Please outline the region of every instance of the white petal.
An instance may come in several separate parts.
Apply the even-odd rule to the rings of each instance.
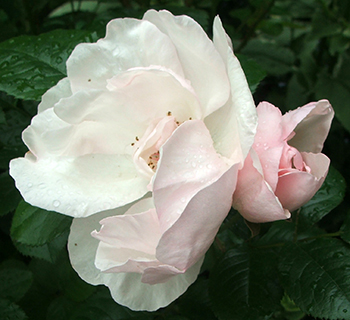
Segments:
[[[36,161],[27,157],[12,160],[10,164],[10,174],[16,181],[16,185],[25,200],[32,205],[58,212],[75,217],[83,217],[88,216],[96,212],[124,205],[142,197],[147,191],[148,180],[139,175],[130,156],[110,155],[102,155],[97,154],[78,157],[45,158]]]
[[[100,89],[106,87],[106,81],[117,74],[134,67],[147,67],[151,65],[160,65],[170,69],[183,77],[182,68],[178,58],[176,50],[170,39],[164,34],[157,29],[157,27],[147,21],[143,21],[127,18],[112,20],[107,26],[107,30],[106,37],[93,44],[79,44],[75,49],[67,61],[67,71],[71,84],[73,92],[83,89],[89,88]]]
[[[61,98],[69,97],[72,93],[70,85],[70,82],[68,78],[64,78],[58,82],[55,86],[51,88],[42,96],[42,100],[40,104],[38,106],[38,111],[39,113],[49,108],[52,108],[56,102],[57,103]]]
[[[221,108],[206,118],[205,122],[213,138],[215,149],[222,155],[232,160],[232,163],[239,161],[243,164],[244,160],[248,153],[253,143],[257,125],[257,117],[255,105],[244,73],[238,60],[234,54],[227,39],[227,37],[220,20],[217,16],[214,21],[214,44],[221,53],[225,61],[231,88],[231,95],[227,103]]]
[[[151,22],[157,26],[164,34],[168,35],[175,46],[184,71],[185,77],[191,81],[192,86],[195,90],[201,102],[205,116],[213,112],[225,104],[229,96],[229,84],[223,60],[211,41],[199,24],[187,16],[174,16],[169,12],[164,10],[159,12],[154,10],[150,10],[145,13],[143,19]]]

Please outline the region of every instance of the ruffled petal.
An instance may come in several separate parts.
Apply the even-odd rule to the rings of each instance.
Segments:
[[[195,264],[198,259],[204,255],[212,243],[222,222],[230,210],[232,202],[232,195],[237,181],[238,163],[222,175],[219,179],[197,193],[191,200],[180,217],[163,235],[157,248],[156,255],[159,261],[176,267],[179,269],[186,269]]]
[[[15,179],[17,187],[26,201],[31,204],[45,209],[59,212],[74,217],[85,217],[100,211],[124,205],[140,198],[146,193],[149,180],[144,178],[138,173],[130,156],[92,154],[79,157],[46,158],[37,160],[30,153],[27,157],[12,160],[10,164],[10,174]]]
[[[203,122],[199,120],[192,120],[184,123],[177,128],[169,140],[164,144],[160,150],[160,159],[158,163],[158,169],[155,176],[153,185],[154,199],[155,204],[163,232],[169,228],[180,216],[192,198],[201,190],[218,180],[229,167],[216,151],[213,146],[212,140],[208,130]]]
[[[130,206],[102,212],[86,218],[74,219],[71,228],[68,244],[68,249],[71,262],[73,267],[82,279],[94,285],[103,284],[108,286],[115,301],[134,310],[144,310],[153,311],[158,309],[167,305],[180,296],[196,279],[200,269],[203,259],[201,259],[192,267],[182,274],[171,277],[167,282],[151,285],[141,282],[142,275],[137,273],[104,273],[97,269],[94,263],[97,249],[99,241],[90,235],[92,231],[99,228],[99,221],[107,217],[125,213]],[[133,211],[144,210],[143,206],[137,208],[138,203]]]
[[[70,82],[68,78],[64,78],[58,82],[55,86],[51,88],[42,96],[42,100],[38,106],[38,111],[39,113],[49,108],[52,108],[60,99],[68,97],[72,95],[71,87],[70,86]]]
[[[304,152],[308,152],[317,153],[321,152],[325,140],[327,136],[330,129],[331,123],[334,116],[334,112],[328,100],[321,100],[315,103],[311,103],[301,108],[296,110],[297,111],[304,108],[308,108],[313,107],[312,111],[300,122],[294,130],[296,134],[288,143],[292,146],[296,147],[299,151]]]
[[[279,177],[278,184],[275,193],[284,207],[291,211],[293,211],[299,208],[310,200],[321,186],[328,172],[330,162],[329,158],[322,154],[302,153],[303,158],[307,166],[311,168],[311,172],[301,171],[294,169]]]
[[[196,96],[186,88],[170,73],[164,70],[152,69],[134,69],[123,73],[109,80],[108,87],[110,91],[106,92],[96,91],[90,92],[82,91],[78,92],[68,99],[62,99],[55,107],[55,112],[65,121],[78,126],[81,137],[79,145],[89,148],[90,153],[102,153],[133,154],[132,145],[137,137],[141,137],[153,121],[167,116],[169,112],[180,122],[187,120],[191,117],[196,118],[201,118],[200,106]],[[75,136],[74,141],[79,140]]]
[[[103,242],[122,249],[138,251],[155,257],[155,249],[161,237],[161,235],[158,217],[154,209],[149,209],[149,210],[141,213],[130,215],[131,214],[120,215],[106,218],[100,221],[102,227],[98,232],[94,231],[92,234],[95,238]]]
[[[239,162],[243,165],[244,160],[250,149],[253,143],[257,125],[257,118],[255,104],[253,99],[245,76],[237,57],[234,55],[227,36],[222,26],[220,19],[217,16],[214,21],[214,44],[225,62],[231,89],[231,96],[225,105],[204,120],[213,138],[215,149],[222,155],[231,160],[231,164]]]
[[[255,157],[252,151],[246,159],[243,169],[239,171],[237,185],[233,197],[233,207],[240,212],[241,215],[247,220],[255,223],[268,222],[278,220],[286,219],[290,217],[290,212],[284,209],[273,191],[253,164],[251,153]]]
[[[183,76],[182,66],[178,58],[176,49],[170,39],[165,34],[161,32],[150,22],[128,18],[112,20],[107,26],[106,37],[93,44],[78,44],[67,61],[67,71],[73,92],[86,89],[102,89],[106,87],[107,80],[120,73],[135,67],[147,67],[151,65],[159,65],[170,69],[181,76]]]
[[[150,10],[145,13],[143,19],[151,22],[155,25],[165,34],[169,37],[175,46],[184,71],[185,78],[191,81],[192,86],[197,94],[202,105],[204,116],[208,115],[224,105],[229,97],[229,83],[224,64],[220,55],[200,25],[191,18],[187,16],[173,16],[170,12],[163,10],[158,12],[154,10]]]

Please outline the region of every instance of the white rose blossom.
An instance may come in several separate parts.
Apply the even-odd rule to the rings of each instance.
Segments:
[[[30,150],[25,157],[11,160],[10,172],[25,200],[33,205],[75,217],[71,229],[68,246],[72,266],[84,280],[90,283],[107,285],[116,301],[135,310],[155,310],[168,304],[182,294],[197,277],[205,254],[230,208],[238,171],[242,166],[254,140],[257,123],[256,109],[246,79],[219,18],[214,19],[212,42],[198,24],[188,16],[173,16],[169,11],[146,11],[142,20],[128,18],[112,20],[107,26],[106,37],[92,44],[79,44],[67,61],[67,76],[44,95],[32,123],[23,133],[23,139]]]

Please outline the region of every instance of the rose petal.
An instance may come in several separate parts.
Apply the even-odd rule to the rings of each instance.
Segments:
[[[13,159],[10,164],[10,174],[16,181],[16,185],[27,202],[35,206],[69,215],[75,217],[84,217],[100,211],[124,205],[142,197],[147,191],[148,180],[139,175],[130,156],[110,155],[101,155],[97,154],[78,157],[45,158],[37,161],[31,157]]]
[[[154,311],[169,304],[184,292],[188,287],[196,279],[203,261],[202,259],[184,273],[173,277],[165,283],[150,285],[141,282],[142,275],[135,273],[103,273],[98,269],[94,265],[96,250],[100,242],[89,234],[99,227],[99,221],[106,217],[121,214],[123,214],[131,205],[113,210],[101,212],[87,218],[74,219],[71,228],[68,244],[68,249],[71,262],[73,267],[82,279],[94,285],[103,284],[108,286],[114,299],[119,303],[128,307],[134,310],[143,310]],[[135,208],[136,211],[144,209],[142,208]]]
[[[198,120],[192,120],[184,123],[177,129],[174,132],[172,136],[163,146],[160,150],[160,159],[158,163],[158,168],[154,180],[153,187],[155,206],[160,219],[161,229],[164,231],[170,227],[178,218],[194,195],[214,182],[218,180],[221,176],[229,167],[221,157],[217,153],[213,146],[213,142],[209,133],[203,122]]]
[[[166,117],[169,110],[178,122],[187,120],[191,117],[196,118],[201,118],[200,106],[196,97],[171,74],[163,70],[135,69],[124,73],[109,80],[108,86],[111,91],[102,93],[95,91],[95,93],[78,92],[69,99],[62,99],[55,107],[55,111],[64,121],[78,125],[81,131],[82,139],[81,145],[91,144],[90,152],[101,153],[133,154],[133,149],[131,145],[137,137],[141,137],[154,119]]]
[[[126,213],[125,215],[109,217],[100,221],[101,227],[100,231],[95,231],[91,234],[97,239],[112,246],[122,249],[128,249],[145,253],[146,254],[155,256],[155,249],[161,237],[160,227],[157,214],[155,209],[150,209],[141,213],[130,215]]]
[[[215,149],[222,155],[231,160],[231,164],[239,162],[243,165],[244,160],[253,142],[257,124],[257,118],[255,105],[248,85],[244,73],[238,60],[234,55],[226,34],[220,20],[217,16],[214,21],[214,44],[221,54],[224,61],[225,61],[231,89],[231,96],[225,105],[218,110],[207,117],[205,122],[213,138]]]
[[[51,108],[61,99],[67,97],[68,97],[73,94],[72,93],[70,85],[70,82],[68,78],[63,78],[63,79],[59,81],[56,85],[48,90],[42,97],[41,103],[38,106],[38,111],[39,113],[49,108]]]
[[[299,208],[311,199],[321,186],[327,174],[330,162],[329,158],[322,154],[302,153],[303,158],[307,166],[311,168],[311,173],[303,171],[293,170],[279,177],[278,185],[275,192],[277,197],[278,197],[284,208],[286,208],[290,211],[293,211]]]
[[[315,103],[311,103],[299,109],[314,107],[310,113],[300,122],[294,130],[296,134],[288,143],[292,146],[296,147],[299,151],[306,152],[310,152],[317,153],[321,152],[325,140],[328,134],[334,114],[334,112],[330,104],[327,100],[321,100]]]
[[[266,222],[290,218],[290,213],[288,210],[284,210],[280,202],[274,193],[272,189],[266,182],[254,165],[251,155],[258,157],[251,152],[246,159],[243,169],[239,171],[237,185],[233,197],[233,207],[240,212],[243,217],[247,220],[256,223]]]
[[[262,102],[257,106],[258,120],[258,125],[253,147],[259,158],[261,165],[264,178],[274,192],[278,181],[278,171],[280,164],[280,160],[284,146],[286,143],[282,138],[282,127],[281,123],[282,119],[282,115],[279,109],[267,102]]]
[[[222,175],[218,180],[196,194],[191,200],[180,217],[162,236],[156,251],[156,256],[160,262],[172,265],[180,269],[186,269],[195,264],[198,259],[204,255],[212,243],[222,222],[227,215],[231,207],[232,201],[232,196],[236,183],[237,177],[238,163]]]
[[[116,75],[130,68],[137,67],[147,67],[151,65],[160,65],[168,68],[183,77],[182,67],[179,61],[176,50],[171,40],[151,23],[134,19],[127,18],[112,20],[107,26],[106,37],[93,44],[78,44],[67,61],[67,71],[71,84],[73,92],[90,88],[97,89],[102,89],[106,87],[106,81]]]
[[[169,37],[175,46],[184,71],[185,78],[190,80],[192,85],[200,100],[204,111],[204,116],[208,115],[224,105],[229,96],[229,84],[223,61],[213,44],[199,24],[191,18],[187,16],[173,16],[170,12],[163,10],[158,12],[154,10],[150,10],[145,13],[143,19],[151,22],[155,25],[165,34]]]

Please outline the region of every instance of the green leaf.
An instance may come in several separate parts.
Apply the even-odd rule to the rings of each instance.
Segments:
[[[21,197],[18,191],[15,187],[13,179],[9,176],[8,172],[6,172],[0,175],[0,204],[1,202],[0,211],[0,216],[4,215],[16,209],[17,206],[21,199]]]
[[[251,58],[252,58],[260,63],[258,64],[270,74],[277,75],[281,75],[292,71],[292,67],[295,59],[294,54],[291,50],[278,45],[272,42],[263,42],[255,39],[250,41],[247,45],[242,51],[242,53]]]
[[[12,223],[11,230],[11,235],[12,239],[22,244],[32,246],[40,246],[48,243],[69,229],[72,219],[72,218],[66,216],[55,212],[51,212],[32,206],[22,200],[16,210]]]
[[[350,132],[350,106],[343,101],[350,101],[350,80],[349,82],[350,68],[349,64],[350,62],[350,58],[346,57],[343,62],[339,70],[339,74],[332,76],[324,71],[319,74],[317,83],[315,85],[315,91],[316,99],[322,99],[327,98],[332,105],[335,111],[335,115],[342,125]]]
[[[350,215],[348,211],[348,214],[347,214],[344,222],[340,230],[342,232],[340,236],[341,236],[342,239],[348,243],[350,243]]]
[[[282,283],[288,295],[302,311],[315,317],[331,319],[350,319],[350,251],[349,247],[339,240],[335,239],[317,239],[307,243],[291,243],[285,246],[280,253],[280,258],[279,269]]]
[[[215,320],[216,318],[211,308],[211,303],[209,297],[209,292],[208,288],[209,282],[207,279],[198,278],[193,285],[191,285],[184,295],[179,299],[178,304],[179,312],[184,316],[192,320]]]
[[[330,166],[329,172],[322,186],[311,200],[301,208],[300,214],[300,218],[303,223],[310,224],[314,224],[320,220],[332,210],[340,204],[344,198],[346,186],[344,178],[342,176],[334,167]]]
[[[43,93],[53,86],[62,78],[66,75],[65,62],[76,45],[81,42],[92,42],[92,33],[78,30],[56,30],[51,32],[37,36],[22,36],[8,40],[0,44],[0,90],[21,99],[30,100],[39,100]]]
[[[1,309],[0,319],[7,320],[23,320],[28,319],[28,318],[22,309],[16,304],[6,299],[1,299],[0,297],[0,311]]]
[[[54,239],[52,241],[41,246],[33,246],[22,244],[18,242],[14,242],[15,247],[19,252],[25,256],[28,256],[44,260],[52,263],[56,262],[63,249],[66,248],[69,231],[67,230],[62,234]]]
[[[255,61],[252,59],[247,58],[245,55],[238,54],[237,56],[240,62],[246,76],[251,92],[254,93],[260,82],[265,78],[266,74],[265,70]]]
[[[224,257],[216,266],[210,275],[210,295],[212,302],[214,313],[222,320],[253,320],[264,319],[280,308],[280,302],[283,293],[278,283],[276,275],[277,270],[276,253],[270,249],[253,248],[246,245],[244,245],[228,251]]]
[[[153,319],[152,314],[145,312],[135,312],[116,303],[111,297],[109,290],[103,286],[99,286],[94,294],[92,295],[75,309],[69,320],[124,320],[128,319],[143,320],[149,320]]]
[[[7,260],[2,262],[0,266],[0,284],[1,282],[0,291],[0,297],[8,299],[15,302],[19,301],[25,294],[30,287],[33,280],[32,273],[25,264],[19,261],[15,260]]]

